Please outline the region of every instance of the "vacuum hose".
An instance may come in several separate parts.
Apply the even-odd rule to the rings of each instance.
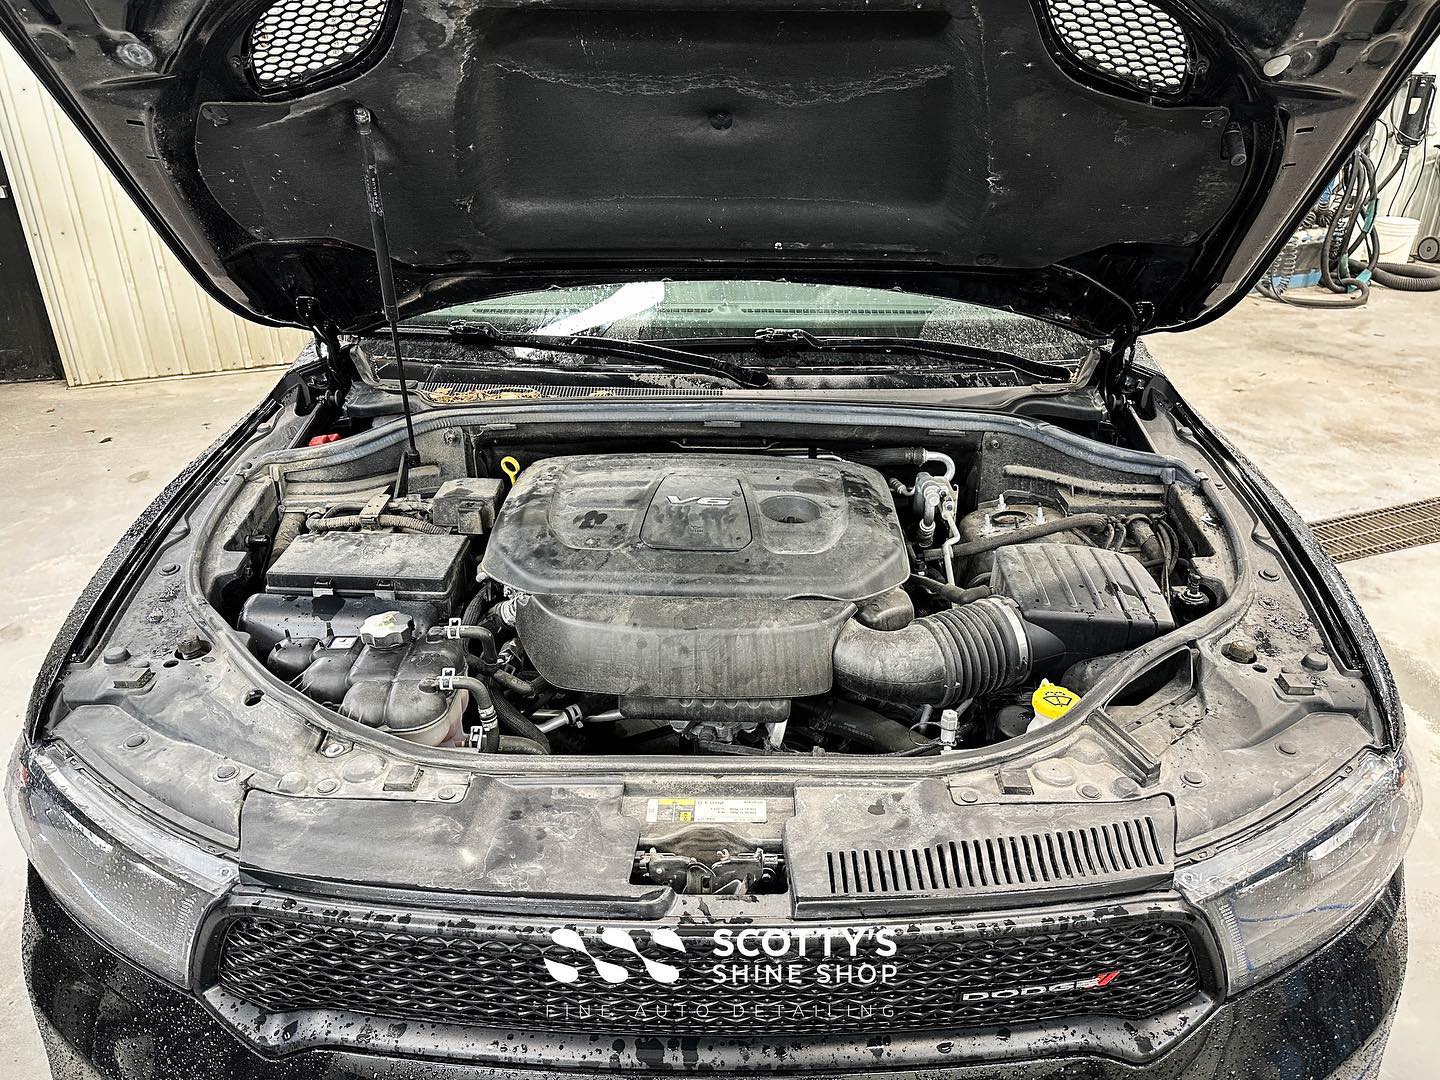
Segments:
[[[1375,264],[1371,269],[1373,281],[1387,288],[1398,291],[1417,292],[1440,291],[1440,267],[1427,266],[1418,264],[1381,262]]]
[[[842,687],[861,696],[897,702],[948,706],[1012,686],[1027,678],[1038,654],[1043,657],[1058,650],[1058,644],[1048,633],[1024,621],[1012,600],[991,597],[920,618],[901,630],[873,630],[852,619],[840,632],[833,654],[835,678]]]

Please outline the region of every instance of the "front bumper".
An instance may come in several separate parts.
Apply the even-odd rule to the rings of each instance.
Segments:
[[[886,1034],[876,1032],[872,1062],[857,1062],[852,1073],[826,1073],[858,1080],[882,1069],[888,1074],[951,1080],[1121,1080],[1218,1080],[1242,1075],[1257,1080],[1346,1080],[1376,1076],[1403,980],[1407,942],[1402,883],[1398,874],[1359,922],[1325,948],[1282,975],[1220,1006],[1174,1047],[1141,1066],[1091,1056],[1028,1057],[1024,1060],[908,1070],[893,1056],[885,1057]],[[184,1077],[190,1080],[352,1080],[380,1077],[413,1080],[542,1080],[613,1075],[587,1047],[586,1067],[556,1072],[476,1066],[319,1049],[302,1051],[277,1060],[258,1057],[195,1000],[162,984],[99,945],[65,913],[32,874],[23,944],[25,969],[42,1037],[56,1077],[131,1080]]]

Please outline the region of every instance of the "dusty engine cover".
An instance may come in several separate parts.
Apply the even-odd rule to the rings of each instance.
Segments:
[[[527,468],[507,498],[492,532],[481,570],[518,592],[517,630],[536,669],[558,687],[627,697],[748,700],[800,697],[830,689],[832,644],[856,602],[903,583],[909,572],[901,531],[885,481],[872,469],[841,461],[714,454],[566,457],[546,459]]]

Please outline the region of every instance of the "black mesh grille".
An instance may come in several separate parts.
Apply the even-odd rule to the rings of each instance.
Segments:
[[[1143,90],[1172,93],[1183,88],[1189,69],[1189,41],[1174,17],[1145,0],[1046,0],[1052,24],[1064,45],[1086,64]]]
[[[353,62],[374,42],[384,23],[388,0],[279,0],[260,17],[250,33],[249,62],[253,78],[261,88],[270,90],[295,88]]]
[[[587,955],[555,945],[546,931],[476,930],[417,933],[368,925],[303,922],[282,915],[244,914],[227,926],[219,955],[218,983],[230,994],[270,1011],[335,1010],[403,1020],[542,1031],[672,1034],[734,1032],[737,1025],[756,1025],[767,1034],[824,1034],[873,1031],[878,1020],[889,1030],[950,1029],[1087,1017],[1142,1020],[1187,1001],[1201,991],[1196,962],[1187,932],[1175,922],[1157,920],[1015,936],[979,937],[938,928],[894,927],[895,955],[837,955],[746,960],[746,970],[784,969],[786,982],[778,983],[757,975],[745,984],[717,984],[712,938],[688,935],[681,953],[674,937],[652,939],[640,930],[627,935],[639,952],[602,941],[595,927],[580,932]],[[886,985],[858,981],[865,963],[892,965]],[[547,959],[566,966],[575,978],[566,985],[547,972]]]

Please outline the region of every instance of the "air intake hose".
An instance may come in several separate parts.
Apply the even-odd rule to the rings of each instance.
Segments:
[[[897,702],[947,706],[1016,685],[1028,676],[1036,660],[1060,651],[1058,642],[1045,631],[1024,621],[1015,602],[999,597],[991,597],[918,619],[903,629],[888,631],[873,630],[852,619],[840,633],[832,658],[836,680],[843,688],[867,697]]]

